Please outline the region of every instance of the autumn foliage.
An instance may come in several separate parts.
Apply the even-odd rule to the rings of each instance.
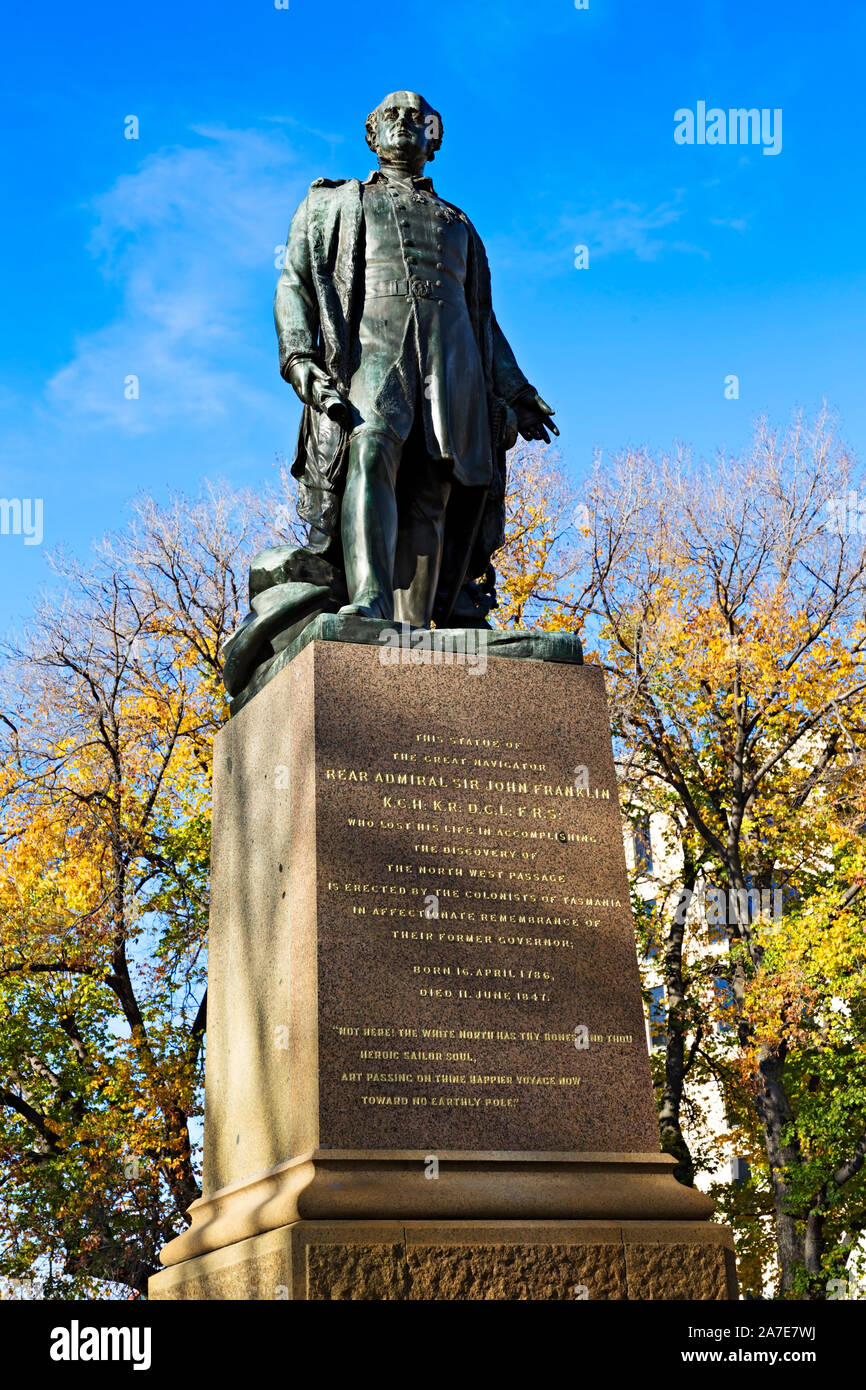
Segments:
[[[760,424],[749,450],[706,463],[632,450],[601,464],[577,487],[553,449],[521,444],[510,455],[507,543],[496,557],[500,598],[496,624],[574,630],[606,675],[626,818],[651,816],[660,853],[649,875],[636,865],[637,944],[647,981],[665,994],[654,1061],[661,1147],[675,1156],[682,1182],[713,1172],[720,1218],[734,1224],[743,1290],[817,1299],[847,1274],[866,1223],[866,623],[866,536],[834,522],[840,498],[866,493],[859,467],[824,414],[777,432]],[[245,608],[246,569],[255,550],[292,530],[284,502],[207,489],[198,501],[136,502],[128,528],[100,544],[87,566],[55,557],[56,581],[22,636],[6,645],[0,695],[0,1274],[35,1280],[50,1297],[139,1295],[197,1194],[205,1027],[211,746],[227,711],[220,680],[220,648]],[[749,1180],[734,1184],[718,1179],[724,1159],[748,1159]],[[760,893],[781,894],[781,918],[761,915]],[[714,893],[727,905],[721,918],[706,909]]]

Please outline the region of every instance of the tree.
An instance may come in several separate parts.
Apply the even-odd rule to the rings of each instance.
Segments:
[[[6,1274],[41,1273],[46,1296],[87,1296],[112,1283],[142,1295],[162,1245],[183,1227],[186,1209],[199,1194],[195,1142],[201,1109],[202,1045],[206,1019],[205,968],[210,830],[210,766],[213,735],[228,713],[219,678],[219,648],[239,617],[238,576],[263,538],[261,504],[211,488],[196,504],[177,498],[164,510],[141,497],[125,534],[105,540],[89,567],[58,557],[56,591],[42,600],[24,639],[6,653],[2,710],[3,769],[0,790],[0,1162],[5,1202],[0,1220],[0,1244]]]
[[[863,897],[866,560],[862,535],[845,520],[856,469],[824,417],[779,435],[762,425],[747,456],[696,469],[684,454],[659,460],[629,452],[595,473],[580,503],[554,451],[522,446],[512,453],[506,546],[499,553],[502,622],[582,631],[607,676],[625,808],[662,815],[672,851],[653,917],[638,926],[645,956],[651,943],[667,990],[666,1044],[658,1073],[661,1146],[676,1156],[683,1181],[706,1165],[719,1136],[698,1137],[699,1087],[711,1078],[723,1094],[731,1140],[755,1168],[751,1185],[719,1191],[723,1210],[734,1221],[749,1288],[761,1289],[771,1213],[783,1293],[823,1297],[828,1276],[841,1271],[866,1218],[866,971]],[[198,502],[138,500],[129,529],[101,544],[90,567],[58,559],[56,592],[42,601],[24,639],[5,653],[0,742],[0,1176],[6,1200],[0,1223],[0,1248],[6,1274],[45,1273],[48,1296],[92,1294],[109,1282],[140,1294],[198,1191],[196,1148],[201,1102],[212,739],[227,713],[220,677],[220,649],[244,608],[239,582],[255,549],[294,529],[283,506],[210,488]],[[708,953],[707,918],[681,911],[686,894],[716,884],[726,894],[725,955]],[[783,921],[763,921],[753,894],[782,886],[787,894]]]
[[[839,523],[840,505],[855,484],[856,464],[837,440],[826,412],[810,425],[799,417],[783,435],[761,424],[746,456],[719,458],[713,467],[695,468],[683,454],[659,460],[629,452],[594,474],[589,490],[593,610],[600,622],[600,646],[627,782],[664,807],[673,799],[692,840],[722,878],[730,913],[727,973],[741,1059],[766,1148],[783,1293],[821,1297],[836,1246],[825,1230],[830,1207],[849,1235],[864,1224],[861,1173],[866,1150],[866,1115],[859,1069],[864,1060],[861,1021],[862,935],[856,902],[863,878],[850,827],[840,815],[860,777],[850,767],[849,749],[864,746],[866,549],[861,532]],[[775,939],[754,909],[755,893],[784,886],[797,900],[791,930],[806,934],[801,954],[814,956],[823,912],[847,932],[840,954],[850,972],[844,1026],[830,1027],[827,991],[812,996],[811,1025],[823,1041],[824,1072],[828,1078],[844,1032],[847,1066],[835,1074],[845,1096],[836,1125],[821,1127],[822,1161],[814,1164],[818,1122],[796,1078],[803,1062],[787,929]],[[787,1005],[770,1008],[781,990]]]
[[[588,508],[579,501],[557,450],[521,440],[508,456],[508,484],[506,494],[506,544],[493,556],[498,574],[499,605],[492,615],[498,626],[530,627],[540,629],[576,627],[587,606],[589,571],[578,569],[579,541],[588,534]],[[576,588],[582,578],[584,587]]]
[[[547,477],[544,451],[536,451],[529,508],[514,487],[514,534],[540,537],[535,566],[499,564],[514,593],[506,617],[543,608],[551,625],[585,632],[590,658],[605,666],[621,772],[624,811],[654,811],[668,829],[667,881],[657,883],[651,921],[637,904],[639,953],[666,991],[665,1048],[654,1057],[662,1148],[676,1156],[681,1180],[710,1165],[723,1144],[751,1161],[750,1182],[713,1190],[735,1224],[747,1287],[760,1292],[768,1266],[767,1215],[771,1212],[782,1292],[822,1297],[863,1226],[863,947],[864,533],[866,522],[855,506],[863,481],[825,410],[812,424],[799,417],[781,434],[760,422],[748,454],[696,467],[684,451],[663,459],[629,451],[593,473],[582,509],[573,490],[565,505],[561,469]],[[700,1092],[711,1079],[723,1097],[728,1136],[701,1134]],[[565,545],[545,518],[548,489],[553,513],[577,518]],[[722,918],[683,909],[709,891],[725,901]],[[784,923],[764,919],[761,894],[784,892]],[[569,586],[575,569],[592,576],[577,596]],[[723,959],[716,939],[721,926],[726,942]]]

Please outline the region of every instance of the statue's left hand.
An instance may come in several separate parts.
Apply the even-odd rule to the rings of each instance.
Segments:
[[[559,431],[551,417],[555,412],[537,393],[527,394],[512,401],[512,407],[516,415],[518,428],[522,436],[528,440],[541,440],[550,443],[549,430],[558,437]]]

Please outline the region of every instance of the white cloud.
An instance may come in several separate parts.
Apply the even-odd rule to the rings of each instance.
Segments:
[[[587,244],[596,257],[628,253],[643,261],[652,261],[668,250],[707,257],[707,252],[693,243],[662,234],[681,220],[685,214],[679,191],[672,199],[649,208],[640,204],[619,200],[600,208],[594,208],[568,217],[569,226],[575,230],[576,240]]]
[[[712,225],[733,230],[739,232],[743,232],[749,230],[749,223],[746,217],[726,217],[724,218],[712,217],[709,220]]]
[[[667,200],[653,205],[627,200],[580,206],[566,205],[555,218],[549,219],[519,237],[495,232],[487,236],[488,256],[500,268],[520,268],[524,273],[529,262],[534,276],[558,276],[570,272],[575,246],[587,245],[591,261],[612,256],[631,257],[643,262],[652,262],[668,254],[696,255],[707,260],[711,257],[706,249],[682,235],[681,224],[690,216],[685,203],[685,190],[676,188]]]
[[[198,127],[194,131],[204,144],[166,149],[145,159],[138,171],[122,176],[109,191],[92,200],[96,223],[89,246],[105,274],[121,291],[121,309],[114,319],[78,340],[74,357],[47,383],[48,404],[66,418],[136,434],[163,427],[176,418],[191,423],[214,422],[239,406],[256,409],[266,397],[252,382],[261,376],[261,336],[262,303],[267,303],[276,282],[275,247],[285,241],[288,219],[310,180],[291,135],[283,129],[260,131]],[[125,399],[124,383],[131,374],[139,379],[139,399]]]

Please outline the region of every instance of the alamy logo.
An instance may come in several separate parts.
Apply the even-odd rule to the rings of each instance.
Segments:
[[[861,1274],[854,1271],[846,1271],[845,1277],[829,1279],[826,1286],[828,1301],[861,1301],[866,1293],[866,1278]]]
[[[733,145],[762,144],[764,155],[776,155],[782,151],[782,109],[756,108],[707,109],[706,101],[698,101],[694,112],[689,108],[680,108],[674,114],[675,127],[673,140],[680,145]]]
[[[704,915],[708,925],[728,925],[735,926],[753,921],[771,921],[778,923],[782,920],[783,906],[783,895],[781,890],[732,889],[726,894],[722,888],[700,886],[697,890],[685,889],[681,892],[674,919],[677,924],[684,925],[693,902],[699,913]]]
[[[824,524],[826,529],[837,535],[866,535],[866,493],[859,494],[851,490],[845,497],[828,498],[825,502],[825,507],[830,511],[830,517]]]
[[[25,545],[41,545],[43,537],[43,499],[0,498],[0,534],[23,536]]]
[[[487,666],[487,629],[445,629],[433,630],[410,627],[406,622],[399,627],[381,629],[378,638],[380,645],[379,658],[383,665],[450,665],[466,666],[471,674],[484,674]]]
[[[52,1329],[51,1335],[50,1358],[55,1361],[132,1361],[134,1370],[148,1370],[151,1365],[151,1329],[147,1327],[103,1327],[87,1326],[81,1327],[77,1319],[73,1319],[68,1327],[59,1326]]]

